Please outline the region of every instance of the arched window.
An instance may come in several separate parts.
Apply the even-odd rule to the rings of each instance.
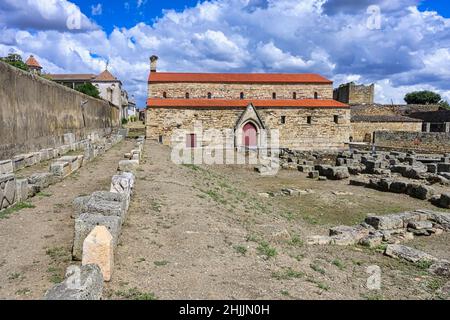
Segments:
[[[277,98],[276,94],[274,91],[272,94],[272,98],[275,99]]]
[[[187,92],[186,91],[185,98],[187,99],[191,98],[190,97],[189,93]]]
[[[318,99],[318,93],[316,92],[314,92],[314,99]]]
[[[244,92],[241,92],[240,95],[240,99],[243,100],[244,98]]]
[[[296,100],[297,98],[297,94],[295,91],[293,94],[293,99]]]
[[[162,92],[164,93],[162,94],[164,99],[167,98],[167,93],[166,92]]]
[[[211,91],[210,93],[209,91],[207,95],[208,99],[211,99],[212,97]]]

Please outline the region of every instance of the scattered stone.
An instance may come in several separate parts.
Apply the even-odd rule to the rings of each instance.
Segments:
[[[444,193],[443,195],[442,193],[439,199],[439,203],[438,201],[439,206],[443,208],[450,209],[450,193]]]
[[[412,197],[419,199],[424,200],[430,199],[435,193],[435,191],[432,187],[420,184],[408,184],[407,190],[407,194]]]
[[[269,198],[270,197],[269,193],[258,193],[259,196],[265,198]]]
[[[114,263],[113,246],[113,239],[108,229],[104,226],[96,226],[86,238],[83,243],[82,261],[82,265],[86,265],[95,264],[99,266],[101,270],[103,277],[104,281],[110,281],[113,270]]]
[[[319,236],[313,236],[307,237],[306,241],[308,245],[327,245],[332,243],[332,237],[327,236],[323,236],[317,235]]]
[[[332,191],[332,195],[333,194],[337,196],[351,196],[355,194],[351,192],[344,192],[336,191]]]
[[[66,272],[66,279],[61,283],[56,285],[46,292],[44,299],[47,300],[101,300],[104,284],[100,266],[91,264],[82,266],[81,269],[77,266],[69,266]]]
[[[433,223],[429,221],[413,221],[408,223],[408,228],[418,230],[430,229],[433,228]]]
[[[318,179],[319,177],[319,171],[312,171],[308,173],[308,178],[314,179]]]
[[[376,229],[379,230],[383,230],[398,229],[403,228],[403,219],[397,215],[387,215],[383,216],[368,216],[365,220],[366,223],[372,226]]]
[[[389,191],[393,193],[397,193],[401,194],[406,193],[408,185],[406,182],[400,181],[393,181],[390,185]]]
[[[318,179],[318,181],[327,181],[328,180],[327,177],[323,176],[319,176]]]
[[[450,277],[450,262],[444,260],[440,260],[432,265],[431,266],[429,269],[429,272],[435,275],[446,277]]]
[[[422,251],[416,249],[401,245],[395,244],[386,246],[385,254],[390,257],[396,258],[400,258],[411,262],[416,263],[420,261],[426,261],[431,262],[438,261],[438,259]]]

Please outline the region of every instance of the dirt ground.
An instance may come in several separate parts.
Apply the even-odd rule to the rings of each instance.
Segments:
[[[32,208],[24,208],[0,220],[0,299],[41,299],[46,291],[55,283],[62,281],[65,271],[71,259],[71,249],[73,241],[74,221],[70,218],[73,211],[71,205],[73,199],[80,195],[85,195],[98,190],[109,190],[111,177],[115,174],[119,160],[123,158],[123,154],[130,151],[134,144],[130,141],[124,141],[115,146],[105,154],[87,163],[76,172],[61,182],[51,186],[33,198],[27,201]],[[48,164],[42,164],[22,170],[17,174],[25,177],[34,172],[44,172],[48,170]]]
[[[368,213],[387,214],[422,208],[437,209],[430,204],[404,195],[390,194],[348,185],[348,181],[314,181],[306,178],[305,174],[295,171],[281,171],[276,177],[261,177],[249,167],[176,165],[171,162],[169,148],[147,140],[145,158],[138,172],[135,193],[115,257],[115,268],[112,281],[106,286],[106,298],[113,299],[369,299],[436,299],[449,298],[439,291],[448,279],[432,276],[419,266],[383,256],[381,249],[368,249],[357,246],[342,247],[328,246],[307,246],[304,241],[308,235],[325,234],[331,225],[360,223]],[[448,244],[449,234],[413,240],[410,245],[425,249],[442,258],[448,258]],[[312,189],[315,193],[294,197],[262,198],[258,193],[279,190],[285,187]],[[381,290],[368,290],[366,286],[368,277],[367,268],[374,265],[381,267]],[[332,191],[347,192],[347,195],[334,195]]]

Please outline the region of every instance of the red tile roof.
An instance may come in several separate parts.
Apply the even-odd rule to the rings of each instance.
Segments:
[[[349,106],[343,103],[331,99],[327,100],[323,99],[310,99],[288,100],[236,100],[214,99],[159,99],[151,98],[147,100],[147,105],[149,108],[172,107],[186,108],[193,107],[219,107],[223,108],[230,107],[247,107],[250,103],[257,107],[292,107],[313,108],[317,107],[330,108],[349,108]]]
[[[98,81],[103,82],[103,81],[107,82],[116,81],[120,81],[115,77],[107,70],[105,70],[94,79],[94,81]]]
[[[30,67],[33,67],[42,69],[41,65],[38,62],[34,57],[32,54],[26,61],[25,63]]]
[[[97,76],[94,74],[48,74],[47,76],[51,78],[53,80],[73,80],[88,81],[92,80]]]
[[[259,73],[261,74],[253,73],[240,74],[226,73],[181,73],[159,72],[151,72],[148,81],[150,83],[162,83],[179,82],[202,83],[312,83],[331,84],[331,81],[317,74],[279,74]]]

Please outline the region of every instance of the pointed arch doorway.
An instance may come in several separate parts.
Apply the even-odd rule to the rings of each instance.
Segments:
[[[246,148],[248,148],[253,149],[258,147],[258,135],[256,126],[251,122],[247,122],[243,127],[242,140],[243,138],[242,145]]]

